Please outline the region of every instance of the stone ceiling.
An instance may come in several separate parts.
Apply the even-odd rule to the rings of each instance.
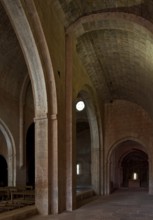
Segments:
[[[116,99],[124,99],[141,105],[153,118],[153,103],[152,99],[153,95],[153,23],[153,0],[71,0],[56,0],[56,6],[61,11],[65,27],[68,33],[75,32],[76,42],[76,49],[79,55],[101,98],[106,102],[111,102]]]
[[[124,99],[136,103],[141,106],[153,117],[153,103],[152,99],[153,95],[153,0],[66,0],[54,0],[53,3],[62,16],[62,20],[68,33],[74,32],[73,33],[76,37],[76,49],[83,63],[97,90],[100,97],[106,102],[111,102],[116,99]],[[3,8],[0,3],[0,60],[0,87],[1,91],[18,99],[24,79],[28,71],[24,59],[20,46],[7,16]]]

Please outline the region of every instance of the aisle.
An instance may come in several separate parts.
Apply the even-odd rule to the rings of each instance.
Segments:
[[[123,191],[118,191],[109,196],[101,197],[98,199],[72,212],[63,213],[59,215],[49,216],[46,217],[38,216],[28,219],[31,220],[84,220],[153,220],[153,195],[149,195],[147,191],[131,191],[121,190]]]

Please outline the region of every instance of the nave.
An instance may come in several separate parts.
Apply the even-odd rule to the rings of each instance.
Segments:
[[[119,190],[108,196],[103,196],[87,204],[76,210],[71,212],[67,212],[57,215],[53,215],[46,217],[40,216],[36,216],[29,219],[30,220],[49,220],[47,219],[54,220],[152,220],[153,218],[153,195],[149,195],[147,191],[145,190],[139,190],[134,189],[132,190],[128,190],[122,189],[124,190]]]

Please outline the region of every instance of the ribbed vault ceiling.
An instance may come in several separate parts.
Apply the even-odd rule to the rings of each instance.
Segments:
[[[152,101],[153,91],[153,27],[152,23],[153,17],[153,1],[149,0],[106,0],[89,0],[79,1],[81,0],[65,1],[59,0],[59,6],[63,12],[64,23],[67,30],[74,29],[76,36],[76,49],[79,55],[101,98],[106,102],[111,102],[116,99],[124,99],[139,104],[150,113],[153,118],[153,103]],[[110,17],[112,13],[114,17]],[[107,15],[102,17],[102,14]],[[119,17],[121,13],[123,16]],[[115,18],[115,12],[117,15]]]

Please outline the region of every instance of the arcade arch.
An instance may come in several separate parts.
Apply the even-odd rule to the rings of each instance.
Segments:
[[[133,188],[137,187],[138,188],[147,188],[148,186],[149,169],[148,164],[148,155],[143,151],[136,148],[135,148],[128,152],[127,152],[121,160],[119,164],[120,176],[120,183],[119,183],[121,187],[126,187]]]
[[[31,82],[34,101],[34,106],[35,116],[34,120],[35,124],[35,146],[36,144],[35,153],[37,159],[35,164],[36,174],[35,178],[36,186],[36,205],[38,209],[41,214],[58,213],[58,172],[53,172],[51,176],[52,166],[56,169],[58,168],[57,162],[58,164],[57,156],[58,158],[57,141],[57,110],[56,89],[54,75],[49,53],[47,45],[38,15],[34,5],[33,0],[26,6],[28,11],[33,10],[34,17],[29,12],[29,19],[24,11],[23,6],[20,0],[17,0],[13,2],[8,0],[4,1],[2,0],[1,2],[9,18],[13,28],[17,37],[22,50],[30,78]],[[35,41],[35,39],[30,26],[29,22],[30,20],[35,28],[34,34],[36,35],[37,39],[40,43],[39,48]],[[48,168],[48,149],[51,148],[53,160],[52,161]],[[22,146],[20,145],[20,166],[23,166]],[[46,82],[47,77],[47,82],[50,81],[51,85],[47,90]],[[10,174],[14,172],[15,168],[12,165],[12,171]],[[21,137],[20,144],[24,144]],[[48,189],[50,185],[53,185],[52,189]],[[22,120],[19,125],[22,126]],[[44,151],[41,150],[43,145]],[[11,185],[15,185],[15,181]],[[40,56],[40,50],[41,52],[41,59]],[[40,134],[42,138],[39,138]],[[43,184],[43,190],[41,187]]]
[[[3,158],[4,156],[7,164],[8,173],[7,182],[8,187],[9,186],[15,186],[16,182],[16,152],[15,143],[12,135],[5,123],[0,119],[0,125],[1,139],[4,145],[2,149],[0,150],[4,149],[2,153],[1,151]]]
[[[85,103],[85,108],[81,111],[77,111],[76,109],[76,139],[77,145],[76,156],[77,164],[80,165],[80,171],[83,174],[77,175],[77,185],[82,187],[89,188],[93,189],[96,194],[100,194],[100,178],[99,173],[100,157],[99,130],[96,111],[91,98],[88,92],[84,90],[83,90],[79,92],[79,93],[76,100],[76,103],[81,100]]]
[[[112,192],[117,189],[124,187],[129,188],[136,188],[134,187],[141,188],[148,188],[149,182],[149,168],[148,157],[148,153],[145,148],[142,144],[135,140],[129,139],[128,139],[119,143],[114,147],[109,156],[108,163],[107,183],[107,194],[111,193]]]

